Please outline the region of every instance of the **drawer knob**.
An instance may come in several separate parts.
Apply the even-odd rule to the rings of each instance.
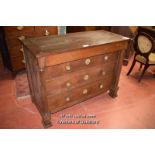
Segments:
[[[101,83],[99,87],[101,90],[103,87],[103,85]]]
[[[84,89],[83,92],[84,95],[88,93],[88,90],[86,89]]]
[[[70,101],[70,97],[66,97],[66,100],[67,102]]]
[[[66,84],[67,87],[70,87],[71,85],[70,81],[69,83],[68,81]]]
[[[67,71],[70,71],[71,69],[70,65],[68,65],[65,67]]]
[[[108,60],[108,56],[106,56],[105,55],[104,60]]]
[[[16,29],[20,31],[23,30],[24,26],[17,26],[17,28]]]
[[[104,70],[102,73],[103,76],[107,74],[106,73]]]
[[[44,35],[46,36],[50,35],[50,33],[46,28]]]
[[[24,58],[22,61],[22,63],[24,63],[25,65],[26,62]]]
[[[88,65],[90,64],[91,60],[89,58],[85,60],[85,64]]]
[[[24,50],[22,46],[20,49],[21,52],[24,52]]]
[[[25,39],[25,36],[21,36],[17,38],[22,41],[23,40]]]
[[[90,79],[89,78],[89,75],[84,75],[83,79],[86,80]]]

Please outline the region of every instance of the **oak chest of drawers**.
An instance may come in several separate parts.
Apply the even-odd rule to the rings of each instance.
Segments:
[[[113,97],[117,97],[118,84],[121,68],[123,57],[123,51],[127,48],[128,42],[128,38],[106,31],[100,30],[98,31],[89,31],[85,32],[71,33],[66,35],[56,36],[58,35],[44,37],[32,38],[23,40],[25,58],[29,84],[31,92],[32,100],[35,104],[40,112],[43,119],[43,125],[47,127],[51,126],[51,118],[50,114],[71,106],[81,102],[109,90],[109,95]]]
[[[37,37],[50,35],[57,34],[57,26],[4,26],[3,29],[4,27],[5,38],[8,51],[9,58],[10,64],[10,69],[15,75],[17,71],[18,71],[25,68],[25,61],[23,55],[23,49],[20,40],[22,40],[26,38]]]

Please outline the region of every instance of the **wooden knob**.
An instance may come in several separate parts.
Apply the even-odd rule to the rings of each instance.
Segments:
[[[103,85],[101,83],[99,87],[101,90],[103,87]]]
[[[25,65],[26,62],[24,58],[22,61],[22,63],[24,63]]]
[[[88,93],[88,90],[86,89],[84,89],[83,92],[84,95]]]
[[[46,36],[50,35],[50,33],[46,28],[44,35]]]
[[[68,65],[65,67],[67,71],[70,71],[71,69],[70,65]]]
[[[102,73],[103,77],[106,73],[104,70]]]
[[[104,60],[108,60],[108,56],[106,56],[105,55]]]
[[[20,49],[21,52],[24,52],[24,50],[22,46]]]
[[[16,29],[20,31],[23,30],[24,26],[17,26]]]
[[[70,87],[71,85],[70,81],[69,83],[68,81],[66,84],[67,87]]]
[[[25,39],[25,36],[21,36],[17,38],[22,41],[23,40]]]
[[[89,78],[89,75],[84,75],[83,79],[86,80],[90,79]]]
[[[90,64],[91,60],[89,58],[85,60],[85,64],[88,65]]]
[[[66,97],[66,100],[67,102],[70,101],[70,97]]]

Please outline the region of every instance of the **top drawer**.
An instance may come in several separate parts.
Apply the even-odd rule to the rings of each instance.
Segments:
[[[4,28],[6,36],[9,38],[15,37],[20,35],[24,35],[26,33],[27,34],[28,33],[32,34],[34,30],[34,26],[5,26]]]
[[[35,26],[34,32],[34,36],[36,37],[43,36],[47,36],[51,35],[58,34],[58,31],[57,26]]]
[[[62,64],[49,67],[46,68],[45,72],[44,76],[45,74],[45,79],[48,80],[62,75],[78,71],[85,69],[101,64],[108,63],[106,62],[110,63],[111,61],[111,63],[115,62],[117,55],[117,53],[110,53],[112,54],[107,54],[91,57],[83,59],[78,60],[65,63]]]

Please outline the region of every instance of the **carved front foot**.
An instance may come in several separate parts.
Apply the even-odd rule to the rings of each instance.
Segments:
[[[117,89],[110,89],[109,94],[110,96],[114,98],[118,96],[117,93],[119,88],[115,88]]]
[[[46,128],[53,126],[52,125],[51,121],[51,117],[50,113],[45,113],[44,115],[43,113],[42,119],[43,117],[42,123],[45,129]]]

